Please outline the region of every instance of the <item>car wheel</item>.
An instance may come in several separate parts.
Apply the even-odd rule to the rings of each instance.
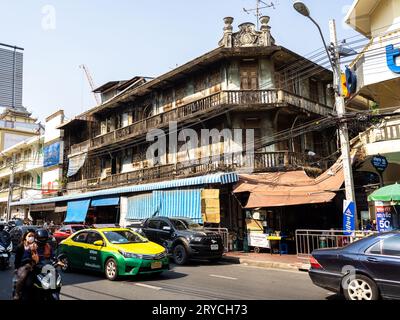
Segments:
[[[63,266],[61,266],[61,270],[66,273],[71,271],[71,268],[69,260],[67,256],[64,257],[60,260],[63,264]]]
[[[118,275],[118,269],[116,261],[112,258],[108,259],[105,265],[105,274],[107,279],[111,281],[113,281],[117,279]]]
[[[347,276],[344,280],[344,286],[343,290],[346,300],[379,300],[379,291],[375,282],[371,279],[365,276],[356,274],[356,275]]]
[[[179,244],[180,245],[175,246],[173,250],[173,257],[176,264],[181,265],[185,264],[187,262],[188,258],[188,254],[186,249],[183,245]]]

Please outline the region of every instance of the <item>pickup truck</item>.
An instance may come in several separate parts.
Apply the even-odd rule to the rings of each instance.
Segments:
[[[223,254],[224,248],[222,238],[218,233],[206,230],[201,226],[189,218],[167,217],[153,217],[145,220],[142,224],[141,229],[143,233],[149,240],[164,246],[172,256],[176,264],[181,265],[185,264],[190,259],[206,259],[214,262],[220,260]]]

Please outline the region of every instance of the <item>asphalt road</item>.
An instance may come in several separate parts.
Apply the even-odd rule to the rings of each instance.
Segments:
[[[61,299],[68,300],[122,300],[223,300],[227,299],[284,300],[314,300],[337,299],[338,297],[327,291],[313,285],[306,272],[289,271],[270,269],[223,263],[211,264],[207,262],[193,262],[188,266],[172,266],[173,269],[158,276],[140,276],[133,278],[126,278],[113,282],[106,280],[102,274],[86,272],[78,272],[62,274],[63,283]],[[0,272],[0,300],[10,299],[12,278],[12,269]]]

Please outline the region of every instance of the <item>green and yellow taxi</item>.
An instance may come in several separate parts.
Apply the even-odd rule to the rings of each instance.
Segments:
[[[112,281],[116,279],[120,276],[131,276],[139,274],[158,273],[169,269],[169,260],[165,248],[128,229],[112,227],[113,228],[88,229],[82,230],[72,235],[61,242],[57,252],[63,255],[64,271],[68,271],[72,268],[77,269],[83,269],[104,272],[107,278]]]

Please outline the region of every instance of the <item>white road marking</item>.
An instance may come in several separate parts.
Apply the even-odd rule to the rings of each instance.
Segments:
[[[240,264],[236,264],[238,265],[233,265],[233,267],[240,268],[252,268],[257,269],[270,271],[283,272],[300,274],[304,274],[308,276],[308,272],[304,271],[297,270],[293,269],[294,270],[286,269],[275,268],[263,267],[255,266]]]
[[[139,286],[155,290],[160,290],[163,288],[159,287],[158,287],[150,285],[140,283],[136,283],[137,286]]]
[[[237,278],[230,277],[218,275],[211,274],[208,276],[219,278],[231,280],[237,280]]]

